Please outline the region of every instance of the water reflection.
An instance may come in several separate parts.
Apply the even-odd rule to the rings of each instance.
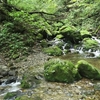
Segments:
[[[88,58],[84,57],[84,54],[76,54],[71,53],[64,55],[60,57],[61,59],[70,60],[75,64],[77,63],[77,61],[81,60],[85,60],[89,62],[89,63],[93,65],[99,69],[100,69],[100,58]]]

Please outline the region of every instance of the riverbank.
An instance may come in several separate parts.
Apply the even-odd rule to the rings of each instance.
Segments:
[[[13,63],[13,67],[16,67],[18,70],[18,76],[20,81],[22,77],[25,73],[28,75],[29,75],[30,81],[34,80],[32,88],[26,89],[21,89],[21,88],[15,93],[19,93],[17,95],[19,98],[20,96],[25,99],[28,100],[27,98],[29,98],[29,100],[33,99],[36,100],[100,100],[100,83],[99,81],[95,81],[86,79],[83,79],[77,82],[75,82],[71,84],[61,83],[53,82],[49,82],[45,81],[43,74],[44,68],[44,64],[48,59],[52,59],[52,57],[48,56],[42,52],[41,48],[37,48],[39,49],[33,49],[33,53],[31,54],[21,61],[16,63]],[[34,72],[35,74],[35,78],[36,80],[30,78],[33,74]],[[15,100],[15,98],[11,98],[13,99],[6,99],[9,100]],[[0,100],[5,100],[1,98],[3,97],[2,96],[1,95]],[[24,99],[19,99],[22,100]],[[0,89],[2,89],[1,87]],[[37,82],[38,81],[40,82]]]

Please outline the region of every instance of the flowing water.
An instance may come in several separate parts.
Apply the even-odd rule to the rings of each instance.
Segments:
[[[91,93],[92,95],[94,93],[94,97],[98,96],[97,95],[93,92],[96,90],[93,90],[94,83],[91,82],[91,81],[84,79],[86,80],[80,80],[79,82],[71,84],[55,83],[47,82],[44,80],[42,80],[42,81],[38,88],[33,89],[35,90],[31,90],[29,91],[34,91],[34,93],[39,94],[41,94],[41,97],[45,99],[42,100],[85,100],[85,99],[78,99],[82,97],[79,96],[84,96],[82,95],[86,93],[90,93],[90,95],[91,96],[92,96]],[[100,50],[97,50],[92,52],[91,50],[91,49],[87,51],[84,52],[82,46],[76,49],[72,48],[70,48],[71,53],[65,54],[64,50],[65,51],[66,51],[65,46],[66,48],[67,43],[65,43],[62,48],[63,50],[64,55],[59,58],[63,59],[70,60],[75,64],[77,63],[77,61],[85,59],[83,60],[85,60],[92,64],[99,69],[100,69]],[[9,84],[8,85],[4,83],[0,86],[1,89],[3,89],[2,93],[0,93],[0,96],[4,95],[8,92],[13,92],[19,90],[20,90],[20,82],[17,82]],[[32,56],[31,61],[29,61],[29,65],[32,62],[34,62],[34,60],[38,61],[40,58],[40,62],[42,57],[43,60],[43,55],[35,58]],[[92,37],[92,39],[96,40],[99,44],[100,46],[100,40],[95,37]],[[93,56],[88,56],[87,53],[91,53],[91,51],[95,56],[91,57]],[[27,67],[28,62],[25,62],[25,63]],[[91,87],[89,90],[88,87]],[[51,99],[51,98],[55,98],[56,99]],[[57,99],[57,97],[59,98],[61,99]],[[100,99],[96,99],[96,100],[100,100]],[[54,42],[58,43],[57,41]],[[37,58],[39,59],[36,60],[36,58]],[[70,98],[68,99],[67,99],[65,98]],[[89,100],[87,98],[86,100]],[[93,99],[92,99],[90,100],[95,100]],[[31,64],[33,65],[33,63]],[[76,99],[75,98],[76,95]],[[69,99],[71,98],[73,99]],[[77,52],[79,53],[76,53]],[[47,98],[49,99],[46,99]]]
[[[100,69],[100,49],[95,50],[96,51],[93,51],[90,49],[86,51],[83,50],[83,46],[81,46],[76,49],[72,47],[70,48],[70,52],[72,53],[65,54],[64,50],[65,52],[65,48],[67,44],[66,42],[62,48],[63,48],[63,53],[64,55],[59,58],[70,60],[75,64],[77,63],[77,61],[81,60],[85,60],[92,64],[99,69]],[[98,42],[98,43],[99,49],[100,47],[100,39],[96,38],[97,37],[92,36],[91,40],[94,40]]]
[[[2,96],[9,92],[14,92],[20,90],[20,86],[19,88],[20,82],[15,81],[17,82],[9,84],[2,83],[0,86],[0,88],[2,88],[3,89],[0,94],[0,96]]]

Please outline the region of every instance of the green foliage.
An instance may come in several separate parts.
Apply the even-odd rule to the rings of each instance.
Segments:
[[[22,79],[21,84],[21,88],[27,89],[25,88],[30,88],[31,86],[30,82],[28,80],[28,76],[25,75],[27,74],[25,74]]]
[[[27,89],[25,88],[30,88],[30,85],[25,79],[21,81],[21,88]]]
[[[64,82],[68,83],[73,82],[76,80],[78,80],[82,77],[78,74],[77,70],[72,62],[58,59],[54,59],[50,60],[45,64],[44,69],[44,74],[45,78],[47,81],[60,82]]]
[[[12,92],[8,92],[4,97],[4,100],[7,100],[12,98],[16,96],[16,93]]]
[[[24,54],[27,53],[28,49],[29,48],[33,46],[35,41],[39,40],[39,41],[44,38],[54,37],[61,38],[66,38],[67,41],[75,43],[77,43],[84,38],[81,37],[81,35],[87,34],[89,37],[91,33],[92,34],[98,34],[100,29],[100,12],[100,1],[96,0],[7,0],[7,5],[3,7],[1,5],[0,10],[0,15],[3,17],[1,18],[3,21],[3,25],[0,30],[0,43],[1,51],[8,51],[8,52],[7,56],[11,56],[10,57],[15,59],[24,53]],[[4,16],[4,19],[2,19],[3,18]],[[6,21],[3,20],[5,19]]]
[[[52,46],[48,48],[44,48],[43,51],[49,55],[52,56],[59,56],[63,54],[61,49],[59,47],[55,46]]]
[[[53,13],[56,12],[57,8],[57,4],[55,0],[23,0],[25,1],[21,0],[15,0],[17,1],[12,0],[8,0],[9,3],[18,7],[21,9],[28,11],[41,11],[49,13]]]
[[[11,30],[12,32],[11,28],[12,30],[14,26],[13,23],[7,22],[9,23],[5,23],[0,33],[0,49],[1,47],[0,51],[2,51],[6,53],[6,55],[10,57],[15,59],[21,55],[25,53],[23,52],[27,50],[27,46],[26,48],[24,41],[24,36],[22,34],[18,33],[10,33]]]

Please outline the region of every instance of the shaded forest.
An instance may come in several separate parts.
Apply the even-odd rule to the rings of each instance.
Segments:
[[[68,42],[74,44],[79,44],[79,41],[81,41],[86,37],[97,36],[99,39],[100,35],[100,1],[96,0],[48,0],[29,0],[31,1],[25,0],[0,0],[0,51],[4,53],[6,57],[8,57],[12,59],[15,59],[23,55],[28,55],[31,50],[31,49],[35,44],[40,43],[42,47],[47,41],[55,38],[62,39],[63,39]]]

